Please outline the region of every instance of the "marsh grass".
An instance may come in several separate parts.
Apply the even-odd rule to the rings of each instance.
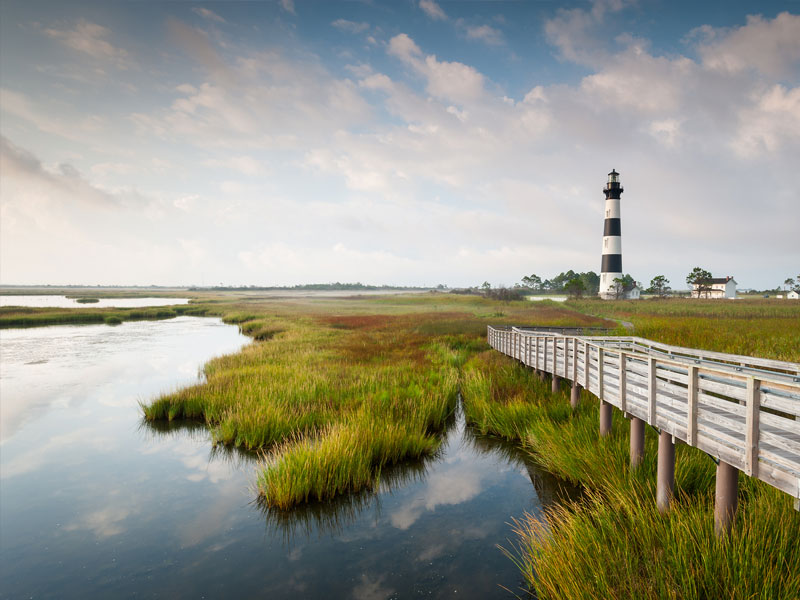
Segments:
[[[669,344],[729,353],[756,356],[800,363],[800,303],[787,300],[759,299],[714,300],[674,298],[611,302],[594,300],[568,301],[567,305],[577,310],[612,318],[622,318],[633,323],[636,336]]]
[[[637,485],[620,488],[612,486],[590,492],[581,503],[556,507],[543,522],[529,515],[514,524],[518,542],[506,552],[518,566],[529,584],[541,598],[743,598],[796,599],[800,593],[800,547],[797,542],[800,531],[797,515],[786,495],[757,481],[756,489],[741,502],[733,532],[728,538],[718,539],[713,532],[713,499],[711,493],[679,498],[667,517],[658,513],[649,487]]]
[[[383,473],[402,462],[432,456],[440,448],[441,434],[455,410],[463,366],[474,353],[486,351],[486,317],[478,316],[499,303],[453,297],[392,298],[355,299],[309,303],[246,300],[212,306],[214,312],[256,341],[237,354],[211,360],[204,369],[206,382],[168,394],[142,408],[147,421],[193,419],[207,423],[215,443],[265,451],[256,481],[262,503],[278,511],[378,488]],[[601,321],[562,307],[520,303],[508,310],[511,319],[549,324],[597,324]]]
[[[146,320],[157,320],[168,319],[183,315],[196,316],[204,316],[210,314],[208,307],[188,304],[163,307],[135,308],[74,308],[70,309],[41,307],[0,307],[0,329],[8,328],[38,327],[65,324],[69,325],[100,324],[118,324],[125,321]]]
[[[515,522],[516,540],[507,547],[506,553],[516,563],[530,588],[541,598],[799,598],[800,590],[800,514],[792,508],[792,498],[757,480],[740,475],[739,508],[732,536],[718,540],[713,531],[714,461],[702,452],[682,444],[676,447],[676,500],[668,516],[659,515],[655,503],[657,433],[647,427],[644,463],[636,470],[629,469],[629,424],[616,409],[611,434],[601,439],[598,434],[599,403],[584,391],[579,409],[572,411],[564,394],[553,395],[529,370],[499,353],[478,353],[466,363],[464,391],[465,410],[478,429],[510,439],[518,438],[542,468],[586,487],[586,499],[557,507],[540,520],[530,515]],[[796,356],[791,341],[800,327],[794,307],[753,305],[755,318],[747,319],[748,307],[744,303],[730,309],[727,303],[681,301],[614,303],[570,303],[574,307],[633,320],[637,335],[676,344],[777,358]],[[712,311],[713,317],[703,318],[702,311]],[[751,337],[764,337],[755,346]]]

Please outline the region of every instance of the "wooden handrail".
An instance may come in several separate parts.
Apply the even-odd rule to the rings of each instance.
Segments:
[[[672,346],[636,337],[570,335],[549,329],[540,332],[536,328],[498,327],[488,326],[487,335],[490,345],[527,365],[578,384],[602,400],[670,435],[722,461],[787,493],[796,499],[796,507],[800,507],[800,364]]]

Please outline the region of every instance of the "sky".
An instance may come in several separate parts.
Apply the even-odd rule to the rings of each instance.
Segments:
[[[604,203],[602,189],[612,168],[621,173],[623,270],[646,285],[655,275],[665,275],[676,289],[684,289],[686,275],[697,265],[717,276],[733,275],[741,288],[772,288],[800,274],[800,2],[597,0],[593,2],[424,0],[224,2],[57,2],[1,0],[0,13],[0,284],[204,285],[288,285],[331,281],[428,286],[512,285],[531,273],[547,278],[567,270],[600,272]]]

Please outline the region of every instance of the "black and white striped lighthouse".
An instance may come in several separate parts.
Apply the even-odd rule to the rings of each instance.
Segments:
[[[620,203],[621,193],[624,191],[619,180],[619,174],[613,169],[608,176],[608,181],[603,190],[606,198],[605,205],[605,215],[599,295],[605,299],[613,299],[617,297],[614,279],[623,277],[622,272],[622,265]]]

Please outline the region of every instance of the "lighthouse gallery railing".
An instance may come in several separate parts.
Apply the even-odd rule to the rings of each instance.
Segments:
[[[670,346],[635,337],[586,337],[515,327],[490,327],[487,341],[495,349],[532,367],[576,383],[629,416],[637,417],[656,428],[793,496],[796,508],[800,509],[800,364]]]

